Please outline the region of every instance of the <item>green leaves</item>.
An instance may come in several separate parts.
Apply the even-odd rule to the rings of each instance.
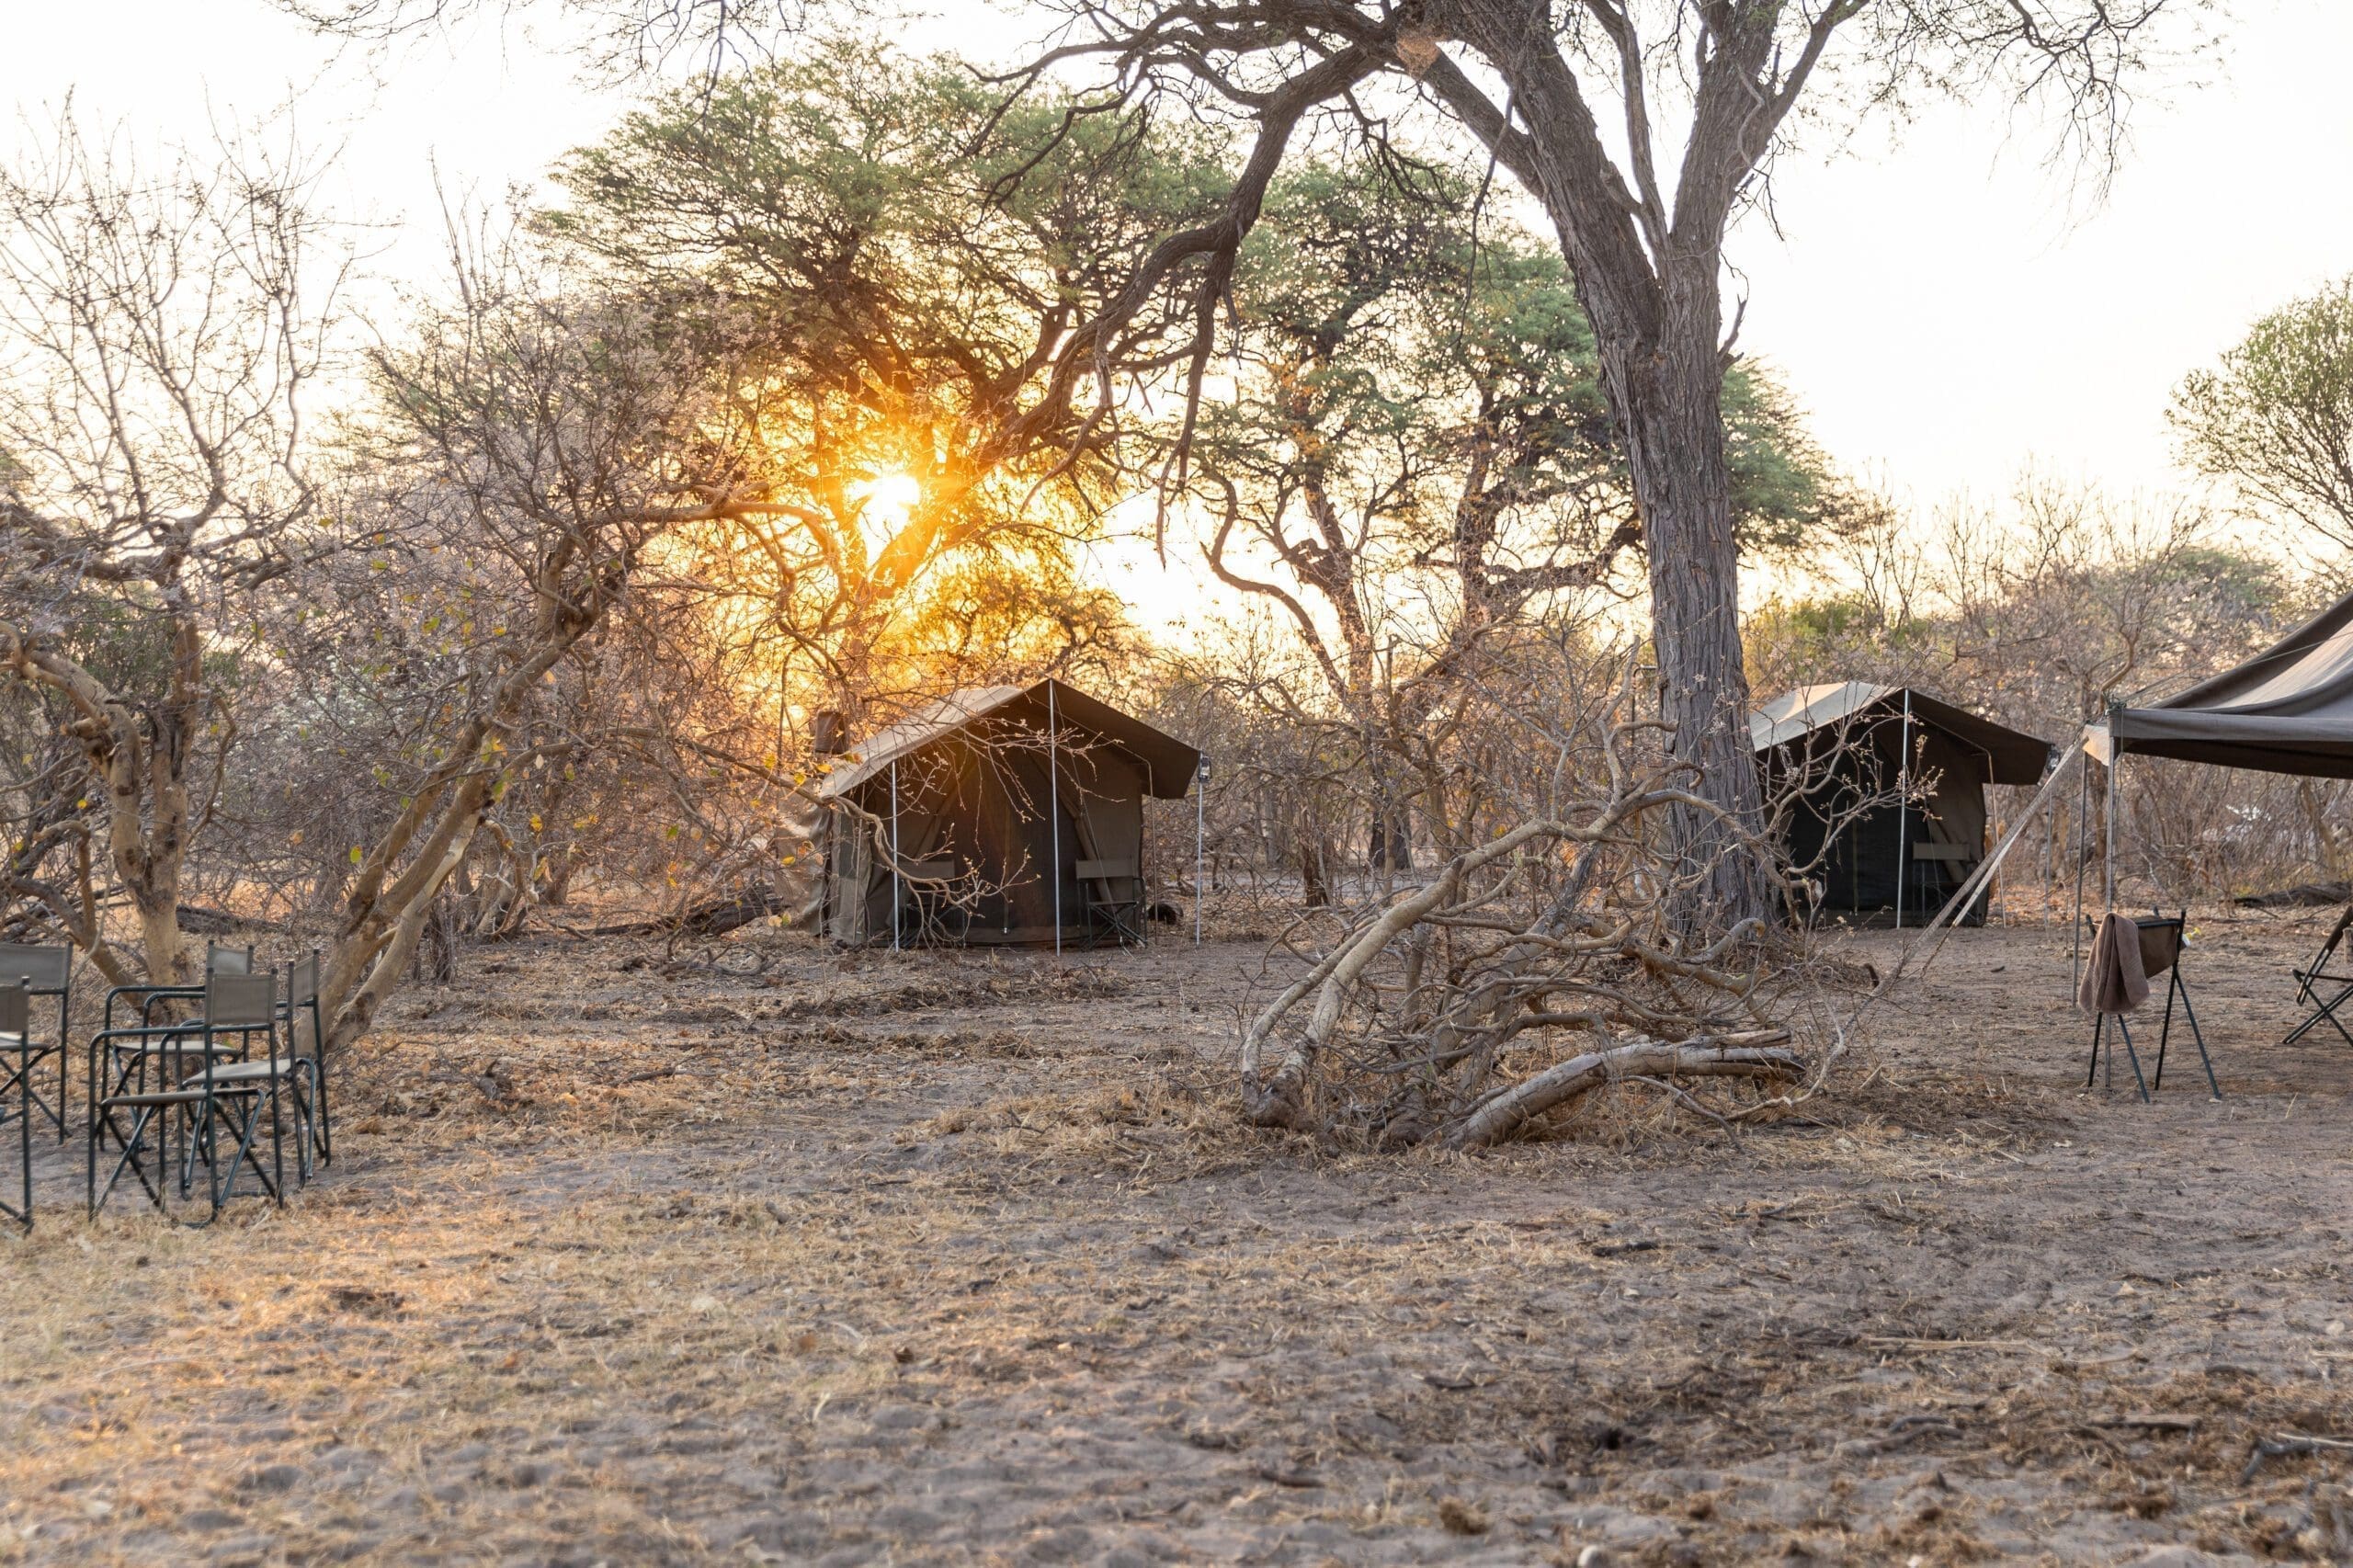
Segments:
[[[2177,388],[2168,415],[2186,461],[2200,474],[2230,483],[2253,507],[2341,547],[2353,546],[2353,277],[2264,316],[2213,369],[2191,372]]]

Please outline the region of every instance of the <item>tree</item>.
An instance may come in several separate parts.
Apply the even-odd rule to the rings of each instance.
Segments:
[[[694,579],[710,587],[722,619],[769,640],[778,683],[808,706],[858,709],[945,677],[994,678],[1010,663],[1040,673],[1111,633],[1117,601],[1071,583],[1071,553],[1125,490],[1127,412],[1088,421],[1055,380],[1061,348],[1076,324],[1106,311],[1155,237],[1209,205],[1222,178],[1212,147],[1125,115],[1075,116],[1078,106],[1050,94],[1011,108],[953,61],[905,59],[882,43],[832,42],[702,88],[666,94],[557,169],[567,201],[539,219],[558,256],[682,317],[723,313],[744,337],[732,396],[761,401],[760,445],[745,456],[776,506],[735,527],[695,535]],[[1084,377],[1120,378],[1156,362],[1184,318],[1145,301]]]
[[[1471,136],[1546,211],[1592,327],[1643,528],[1662,719],[1706,809],[1677,807],[1669,815],[1682,861],[1701,879],[1689,915],[1702,928],[1764,913],[1769,880],[1732,827],[1756,823],[1757,786],[1745,740],[1747,689],[1739,653],[1738,552],[1722,410],[1722,369],[1733,347],[1722,301],[1725,237],[1796,121],[1901,103],[1908,92],[1999,85],[2020,99],[2055,102],[2071,139],[2102,159],[2116,153],[2131,74],[2144,64],[2167,0],[1578,0],[1555,8],[1514,0],[1051,0],[1063,38],[1017,79],[1033,87],[1095,62],[1108,67],[1098,114],[1136,100],[1177,97],[1181,113],[1228,117],[1247,129],[1248,151],[1222,203],[1202,222],[1168,232],[1124,290],[1063,339],[1058,389],[1102,368],[1105,348],[1138,311],[1182,278],[1194,304],[1187,397],[1197,402],[1241,243],[1261,216],[1272,181],[1304,121],[1322,114],[1390,148],[1424,108]],[[638,42],[638,62],[692,46],[718,70],[735,48],[802,20],[800,6],[710,0],[563,0],[563,8]],[[381,37],[475,8],[464,0],[355,0],[347,6],[295,6],[322,27]]]
[[[1303,728],[1327,727],[1341,747],[1326,772],[1352,781],[1380,864],[1402,850],[1410,803],[1442,856],[1454,853],[1480,813],[1462,810],[1469,754],[1440,745],[1438,722],[1467,680],[1494,679],[1536,621],[1586,615],[1580,599],[1618,597],[1620,562],[1634,558],[1642,529],[1599,381],[1594,340],[1556,254],[1478,207],[1475,176],[1435,168],[1404,173],[1353,159],[1298,162],[1270,189],[1267,214],[1240,250],[1230,329],[1234,395],[1203,407],[1190,457],[1209,566],[1229,586],[1267,605],[1307,655],[1304,683],[1253,672],[1244,684]],[[1737,528],[1751,548],[1779,548],[1842,522],[1854,508],[1780,396],[1751,366],[1728,370]],[[1311,853],[1329,830],[1302,825]]]
[[[2338,549],[2353,548],[2353,278],[2347,278],[2258,319],[2242,342],[2223,354],[2217,369],[2191,372],[2177,388],[2169,415],[2186,460],[2197,472],[2234,484],[2243,497],[2310,530]]]
[[[1241,239],[1256,222],[1288,147],[1309,113],[1326,110],[1386,143],[1402,129],[1375,94],[1382,79],[1412,85],[1396,114],[1435,107],[1543,206],[1591,326],[1643,531],[1662,714],[1706,811],[1678,807],[1671,817],[1681,857],[1706,879],[1694,916],[1701,926],[1763,913],[1768,880],[1727,825],[1756,821],[1757,787],[1745,743],[1746,685],[1740,660],[1736,536],[1722,411],[1722,372],[1732,347],[1722,301],[1725,235],[1785,134],[1818,74],[1841,79],[1857,102],[1884,103],[1918,83],[2006,77],[2022,95],[2057,94],[2077,129],[2111,150],[2123,76],[2138,59],[2163,0],[1578,0],[1557,10],[1514,0],[1433,0],[1404,6],[1307,0],[1062,0],[1077,36],[1039,59],[1036,77],[1092,59],[1114,67],[1110,96],[1171,93],[1248,122],[1253,149],[1219,219],[1171,239],[1159,259],[1169,269],[1193,263],[1203,299],[1224,291]],[[1680,150],[1670,182],[1660,170]],[[1613,98],[1617,125],[1601,123]]]
[[[210,810],[190,786],[208,766],[217,774],[236,731],[221,667],[255,641],[250,609],[305,558],[332,546],[302,432],[302,404],[325,359],[343,268],[300,170],[224,143],[208,163],[185,154],[152,174],[113,147],[89,142],[69,114],[48,151],[0,177],[0,677],[37,691],[85,764],[74,812],[42,823],[12,850],[81,851],[94,820],[106,869],[135,913],[148,976],[183,977],[178,916],[186,857]],[[118,982],[129,972],[99,926],[87,860],[74,884],[26,873],[9,892],[33,894]]]

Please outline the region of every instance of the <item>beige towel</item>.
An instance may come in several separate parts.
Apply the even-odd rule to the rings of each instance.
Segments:
[[[2081,981],[2077,1000],[2079,1008],[2085,1012],[2113,1015],[2133,1010],[2147,1000],[2151,989],[2144,966],[2141,929],[2134,918],[2112,912],[2104,918],[2094,939],[2090,961]]]

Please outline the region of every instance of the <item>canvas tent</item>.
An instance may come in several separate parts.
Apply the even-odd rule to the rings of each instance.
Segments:
[[[2262,771],[2326,778],[2353,778],[2353,596],[2347,596],[2276,644],[2235,667],[2150,707],[2112,709],[2106,723],[2092,727],[2091,749],[2106,762],[2119,753],[2161,756]]]
[[[1988,784],[2033,785],[2041,779],[2052,750],[2048,744],[1911,688],[1854,681],[1802,687],[1775,699],[1750,715],[1751,740],[1770,794],[1791,793],[1785,847],[1793,863],[1818,867],[1809,876],[1821,891],[1820,906],[1847,912],[1899,911],[1922,922],[1945,903],[1978,867],[1985,853]],[[1909,781],[1927,790],[1923,799],[1856,808],[1873,796],[1894,795]]]
[[[968,688],[933,701],[844,754],[818,791],[831,808],[826,835],[824,921],[828,936],[851,943],[955,942],[1039,945],[1131,937],[1140,933],[1143,897],[1142,801],[1186,797],[1200,763],[1199,751],[1108,704],[1051,678],[1032,685]]]

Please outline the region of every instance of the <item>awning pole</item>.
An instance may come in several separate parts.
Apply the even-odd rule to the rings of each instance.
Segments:
[[[1909,868],[1908,817],[1911,694],[1907,687],[1904,692],[1899,779],[1899,811],[1896,861],[1895,928],[1901,931],[1904,922],[1904,892]]]
[[[2077,864],[2073,903],[2070,998],[2076,994],[2080,985],[2083,897],[2087,861],[2088,762],[2087,757],[2079,778],[2079,798],[2075,852]]]
[[[1207,889],[1204,871],[1205,831],[1205,801],[1211,766],[1208,756],[1203,754],[1199,756],[1196,784],[1197,813],[1195,912],[1195,939],[1197,948],[1203,943],[1203,912]]]
[[[2117,811],[2119,800],[2118,776],[2120,769],[2120,751],[2111,746],[2111,756],[2108,764],[2106,780],[2106,809],[2104,862],[2104,913],[2113,912],[2115,903],[2117,883],[2116,868]]]
[[[1049,709],[1050,811],[1051,857],[1050,874],[1052,889],[1052,911],[1055,951],[1059,960],[1063,952],[1062,890],[1059,864],[1058,744],[1056,728],[1058,722],[1054,685],[1050,678],[1047,684]]]
[[[892,890],[892,949],[901,950],[902,920],[901,916],[902,885],[900,871],[899,792],[896,761],[894,756],[890,765]]]
[[[2046,817],[2046,848],[2044,872],[2041,887],[2044,906],[2041,915],[2041,923],[2047,928],[2050,916],[2054,884],[2056,878],[2055,844],[2056,812],[2054,808]]]

